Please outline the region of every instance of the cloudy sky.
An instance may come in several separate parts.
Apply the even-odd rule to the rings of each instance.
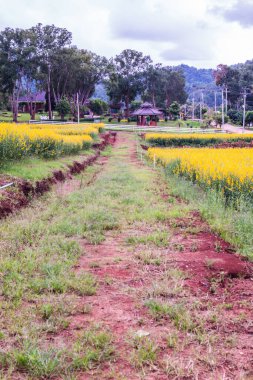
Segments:
[[[65,27],[73,33],[73,43],[79,47],[91,50],[108,58],[119,53],[124,49],[129,48],[141,51],[151,56],[154,61],[170,65],[184,63],[199,67],[214,67],[220,63],[230,64],[244,61],[253,58],[252,42],[253,38],[253,0],[41,0],[0,0],[0,27],[29,27],[40,22],[44,24],[54,24],[61,27]]]

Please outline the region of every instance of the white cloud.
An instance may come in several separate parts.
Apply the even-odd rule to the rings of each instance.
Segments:
[[[65,27],[73,33],[73,43],[79,47],[92,50],[99,54],[111,57],[127,48],[139,50],[151,56],[155,62],[161,62],[167,64],[187,63],[200,67],[213,67],[220,63],[234,63],[252,58],[248,45],[253,37],[253,28],[249,28],[252,18],[253,0],[196,0],[192,1],[186,0],[74,0],[46,0],[42,2],[38,0],[9,0],[0,0],[1,13],[0,22],[2,29],[6,27],[29,27],[38,23],[49,24],[53,23],[58,26]]]

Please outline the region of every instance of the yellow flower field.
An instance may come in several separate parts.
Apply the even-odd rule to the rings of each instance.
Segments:
[[[44,124],[26,124],[0,123],[0,165],[2,165],[6,162],[12,160],[20,159],[24,157],[33,155],[45,158],[52,158],[68,154],[73,154],[77,153],[81,150],[90,148],[93,140],[92,138],[99,134],[99,131],[103,128],[102,124],[83,125],[65,124],[48,125]]]
[[[222,190],[226,195],[239,194],[250,195],[253,189],[253,149],[247,148],[233,148],[223,149],[201,148],[186,148],[182,149],[174,148],[149,148],[148,155],[150,159],[154,159],[155,154],[156,160],[176,175],[183,176],[192,181],[204,186],[214,188],[218,190]]]
[[[182,134],[170,133],[147,133],[145,136],[145,140],[149,143],[154,146],[162,146],[166,147],[171,146],[205,146],[212,145],[223,142],[229,142],[242,141],[249,142],[253,140],[253,134],[229,134],[219,133],[221,134],[215,133],[210,134],[198,133],[191,134],[189,133]]]

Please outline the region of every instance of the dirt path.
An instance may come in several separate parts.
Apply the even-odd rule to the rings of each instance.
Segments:
[[[133,134],[119,133],[113,149],[103,152],[96,164],[90,167],[80,176],[61,185],[8,221],[4,222],[0,231],[0,282],[1,286],[0,341],[0,378],[6,380],[50,379],[59,380],[163,380],[167,379],[196,380],[253,380],[253,295],[252,264],[244,260],[231,247],[212,232],[196,210],[170,193],[168,184],[162,173],[141,162],[136,153],[136,141]]]
[[[253,337],[252,306],[253,295],[252,266],[231,252],[232,248],[212,233],[196,212],[189,210],[183,202],[174,199],[168,195],[165,182],[160,178],[156,188],[150,189],[169,210],[171,217],[158,219],[155,223],[145,220],[123,226],[120,231],[107,231],[105,240],[101,244],[93,245],[81,239],[83,253],[75,269],[77,273],[81,271],[90,272],[98,279],[98,291],[94,296],[80,298],[80,303],[86,305],[88,301],[91,310],[88,314],[80,313],[70,318],[70,327],[54,339],[73,339],[76,331],[83,331],[96,323],[112,333],[115,353],[113,359],[78,375],[78,379],[126,379],[133,380],[142,378],[147,380],[168,379],[252,379]],[[150,172],[159,180],[159,175],[141,164],[137,158],[135,141],[126,134],[120,134],[114,148],[117,153],[127,146],[125,153],[117,158],[136,170]],[[169,242],[161,235],[165,230],[169,231]],[[103,170],[110,166],[110,161],[105,160]],[[155,229],[157,240],[151,237]]]
[[[244,129],[241,127],[237,127],[233,125],[227,123],[223,125],[223,130],[230,133],[237,133],[241,134],[242,133],[252,133],[252,131],[245,129]]]

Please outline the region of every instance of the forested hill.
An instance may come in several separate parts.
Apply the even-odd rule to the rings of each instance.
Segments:
[[[183,64],[175,67],[176,69],[180,69],[182,70],[186,80],[186,91],[190,97],[192,93],[193,89],[205,88],[207,92],[215,88],[215,84],[214,79],[212,73],[212,69],[198,69],[195,67],[193,67]],[[108,101],[108,97],[106,93],[105,88],[103,84],[99,84],[96,86],[96,90],[92,98],[99,98],[105,101]]]
[[[191,91],[194,85],[195,88],[201,88],[211,89],[215,87],[215,82],[212,73],[213,69],[198,69],[194,67],[183,64],[180,65],[175,68],[181,69],[183,71],[186,81],[186,89],[187,93],[191,92]]]

